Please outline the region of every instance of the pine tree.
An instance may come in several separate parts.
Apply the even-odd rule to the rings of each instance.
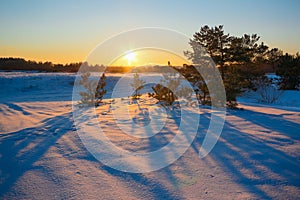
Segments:
[[[281,56],[282,58],[283,53],[281,49],[280,51],[278,48],[274,48],[270,50],[267,53],[266,57],[267,57],[266,59],[267,63],[272,65],[273,72],[274,70],[275,72],[276,63],[277,65]]]
[[[187,80],[191,83],[195,90],[197,101],[203,105],[210,104],[210,95],[206,84],[204,79],[193,65],[186,65],[186,66],[180,69],[179,70],[179,71],[185,78]]]
[[[103,88],[105,88],[106,84],[105,82],[106,78],[105,74],[103,73],[98,84],[97,81],[93,80],[90,79],[91,74],[88,72],[87,72],[83,74],[82,73],[80,82],[78,83],[81,84],[84,88],[86,90],[79,93],[81,97],[81,103],[90,106],[99,105],[102,101],[103,97],[106,93],[107,91]]]
[[[148,93],[149,96],[154,98],[158,100],[160,102],[167,106],[169,106],[173,104],[175,102],[176,98],[176,97],[172,91],[168,88],[160,84],[158,84],[153,87],[152,88],[154,92],[155,93]]]
[[[145,81],[141,80],[138,73],[135,73],[133,78],[133,82],[129,84],[131,85],[130,86],[134,89],[134,94],[131,96],[135,99],[140,98],[138,97],[142,95],[138,92],[144,87]]]
[[[227,34],[225,34],[223,29],[223,25],[212,27],[206,26],[201,27],[200,31],[195,33],[189,43],[193,49],[193,52],[186,51],[184,53],[187,57],[193,61],[193,64],[201,64],[205,60],[211,57],[214,61],[220,68],[222,78],[224,78],[225,72],[225,63],[230,59],[228,52],[231,37]]]
[[[85,91],[86,92],[81,92],[79,93],[81,97],[81,103],[84,104],[91,106],[94,105],[95,93],[95,89],[97,85],[97,82],[89,79],[91,74],[88,72],[85,73],[81,75],[81,79],[79,83],[80,84],[84,87]]]
[[[188,51],[184,52],[187,57],[192,61],[195,66],[205,66],[205,63],[211,58],[219,69],[223,80],[226,92],[226,95],[229,107],[236,107],[236,97],[241,94],[245,87],[251,86],[251,82],[256,72],[251,70],[244,70],[244,68],[252,69],[252,65],[256,65],[264,60],[267,55],[268,50],[268,46],[264,45],[264,43],[258,44],[260,37],[256,34],[245,34],[241,37],[230,36],[229,34],[225,34],[222,25],[213,27],[209,27],[206,25],[201,27],[200,31],[195,33],[189,43],[193,50],[192,52]],[[201,87],[203,86],[203,92],[207,88],[199,75],[198,79]],[[235,70],[231,67],[237,68]],[[248,73],[245,75],[242,73]]]
[[[100,105],[98,104],[102,103],[103,96],[106,94],[107,90],[104,89],[106,85],[106,78],[105,73],[103,73],[97,86],[95,93],[96,105]]]
[[[168,73],[164,73],[163,75],[164,79],[162,81],[161,79],[161,84],[158,84],[154,87],[152,87],[154,93],[148,93],[149,95],[150,96],[155,98],[166,105],[167,106],[169,106],[173,104],[177,98],[177,93],[180,92],[182,93],[182,91],[179,91],[179,87],[181,83],[181,78],[178,73],[174,72],[170,72]]]
[[[284,54],[286,55],[280,57],[278,67],[277,65],[276,74],[279,75],[281,77],[280,82],[280,87],[281,89],[290,90],[298,90],[300,85],[300,55],[298,54],[295,55],[295,56],[287,54]]]

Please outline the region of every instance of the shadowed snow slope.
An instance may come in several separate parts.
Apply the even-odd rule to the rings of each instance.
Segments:
[[[172,164],[155,172],[134,174],[119,171],[104,165],[98,161],[88,152],[78,136],[72,117],[72,105],[68,96],[71,92],[72,85],[59,86],[63,81],[58,78],[59,84],[48,91],[50,86],[40,87],[47,84],[47,80],[56,78],[55,74],[26,77],[26,84],[31,81],[42,95],[38,96],[34,88],[23,91],[19,90],[14,95],[8,92],[17,89],[16,85],[9,85],[8,81],[27,87],[22,81],[22,76],[0,78],[6,84],[0,99],[0,199],[296,199],[300,197],[300,112],[296,109],[258,105],[242,104],[243,110],[228,110],[226,120],[222,134],[216,145],[210,154],[203,159],[199,159],[198,152],[205,136],[211,115],[209,109],[200,109],[200,121],[197,135],[190,148],[176,161]],[[161,132],[149,138],[141,138],[130,136],[122,132],[114,120],[112,109],[117,109],[121,101],[131,101],[127,98],[112,100],[106,99],[107,104],[98,107],[96,111],[100,125],[110,140],[121,148],[135,152],[147,152],[156,150],[169,143],[175,135],[180,122],[180,112],[176,108],[167,119]],[[133,102],[130,106],[132,120],[137,124],[144,126],[150,123],[151,109],[146,109],[152,102],[144,98],[138,100],[139,104]],[[62,93],[66,89],[65,93],[57,94],[56,89]]]

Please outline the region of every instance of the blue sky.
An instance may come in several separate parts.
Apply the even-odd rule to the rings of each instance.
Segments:
[[[11,0],[0,0],[0,23],[1,27],[0,38],[0,57],[12,56],[41,61],[48,60],[61,63],[82,61],[95,46],[113,35],[131,29],[141,27],[162,27],[176,30],[191,37],[200,27],[206,24],[212,26],[223,24],[226,32],[237,36],[247,33],[256,33],[261,36],[261,40],[271,47],[277,47],[286,52],[295,53],[300,50],[300,11],[300,1],[296,0],[285,1],[257,0],[248,1],[244,0],[213,1],[189,0],[101,0],[97,1],[91,0],[85,1],[81,0],[54,0],[50,1],[32,0],[21,1]]]

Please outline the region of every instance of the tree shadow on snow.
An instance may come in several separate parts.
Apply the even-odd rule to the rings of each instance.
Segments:
[[[296,123],[285,120],[281,115],[276,116],[248,110],[240,111],[233,111],[229,110],[228,114],[233,116],[242,122],[246,122],[250,123],[250,127],[240,127],[244,124],[235,123],[234,121],[226,120],[221,136],[213,150],[208,155],[222,167],[222,170],[229,173],[239,185],[243,186],[248,191],[256,195],[260,199],[269,199],[273,198],[260,186],[265,185],[277,188],[277,192],[286,192],[275,186],[283,185],[300,188],[300,162],[299,157],[293,156],[278,147],[293,145],[295,140],[299,141],[300,125]],[[198,134],[206,129],[208,125],[203,125],[203,121],[208,124],[209,114],[203,114],[201,118],[205,118],[200,123]],[[194,140],[192,147],[198,154],[204,135]],[[251,130],[251,134],[247,128],[253,127],[253,125],[258,126],[259,130]],[[209,162],[205,157],[202,161]],[[275,136],[273,132],[277,132]]]
[[[36,127],[28,128],[14,132],[9,133],[4,135],[1,135],[0,140],[1,145],[0,168],[1,179],[0,184],[0,198],[2,198],[25,173],[28,170],[34,168],[33,164],[37,161],[46,153],[49,148],[55,144],[57,140],[67,132],[72,130],[72,118],[71,113],[67,113],[62,115],[47,119],[42,121],[42,125]]]

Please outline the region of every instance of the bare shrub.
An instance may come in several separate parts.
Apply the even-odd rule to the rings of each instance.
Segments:
[[[274,103],[279,100],[283,93],[283,91],[277,88],[276,84],[275,84],[273,79],[269,79],[265,77],[258,79],[255,83],[255,85],[257,89],[256,91],[259,96],[258,99],[258,101],[265,103]]]

